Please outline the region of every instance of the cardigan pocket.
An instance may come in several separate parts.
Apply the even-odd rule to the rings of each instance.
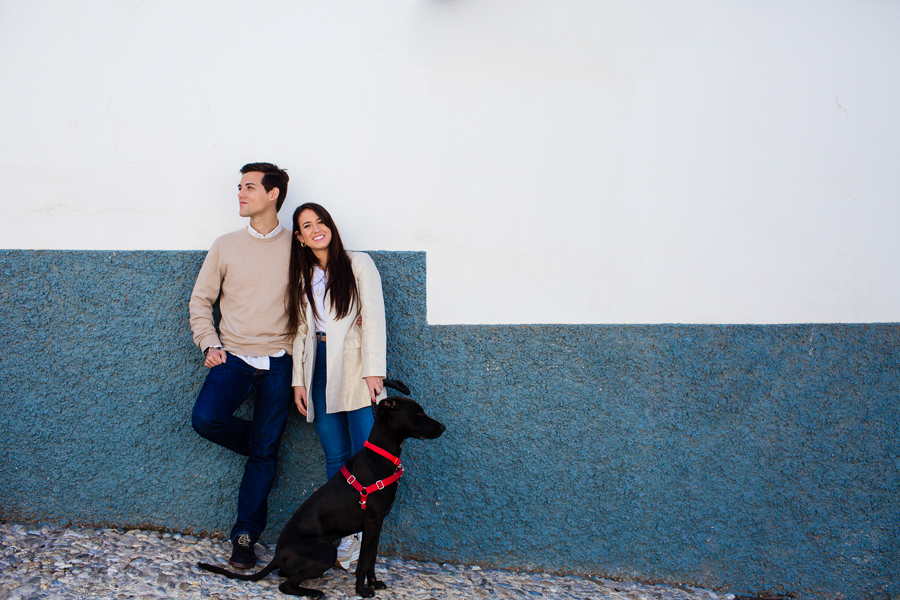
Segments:
[[[343,410],[354,410],[368,405],[368,388],[363,378],[360,348],[345,348],[343,354],[343,360],[341,376],[341,402],[344,406]]]
[[[355,325],[349,329],[344,339],[343,347],[345,351],[349,349],[357,349],[361,348],[361,333],[359,328]]]

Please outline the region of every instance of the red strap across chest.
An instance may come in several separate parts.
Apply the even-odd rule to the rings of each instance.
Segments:
[[[354,487],[361,495],[360,504],[364,513],[366,512],[367,498],[368,494],[383,489],[399,480],[403,474],[403,470],[400,459],[394,456],[382,449],[366,441],[365,446],[393,462],[397,468],[394,474],[369,486],[364,487],[359,482],[350,472],[344,464],[341,469],[341,473],[348,483]]]

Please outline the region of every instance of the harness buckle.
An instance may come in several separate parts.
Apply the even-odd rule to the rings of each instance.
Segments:
[[[353,485],[353,484],[356,480],[355,476],[351,475],[349,476],[351,477],[347,478],[348,485],[349,484]]]
[[[383,480],[377,480],[375,484],[378,490],[383,490],[385,486],[383,482]]]

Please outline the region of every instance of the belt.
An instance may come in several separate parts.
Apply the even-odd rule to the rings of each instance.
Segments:
[[[325,342],[327,341],[325,333],[317,332],[316,333],[316,340],[321,342]]]

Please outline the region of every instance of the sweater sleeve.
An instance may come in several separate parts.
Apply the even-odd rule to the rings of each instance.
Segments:
[[[222,346],[213,319],[213,305],[219,297],[223,275],[220,270],[219,261],[219,246],[217,240],[208,253],[201,268],[194,286],[189,303],[190,323],[194,342],[202,351],[212,346]]]
[[[380,275],[371,257],[364,253],[360,252],[354,254],[354,273],[357,279],[362,319],[361,334],[361,348],[362,370],[363,377],[373,376],[380,377],[386,377],[386,325],[384,301]]]

